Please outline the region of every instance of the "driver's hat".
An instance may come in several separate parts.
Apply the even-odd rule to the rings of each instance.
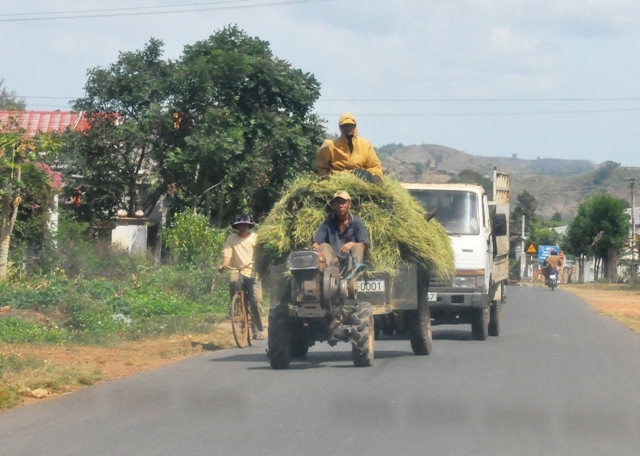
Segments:
[[[338,191],[336,192],[335,192],[331,201],[333,201],[338,198],[345,199],[343,200],[351,201],[351,198],[347,191]]]

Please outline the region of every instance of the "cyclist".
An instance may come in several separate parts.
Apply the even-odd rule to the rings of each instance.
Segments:
[[[250,231],[255,225],[250,214],[241,214],[236,217],[232,227],[238,231],[227,237],[224,245],[223,256],[223,262],[219,267],[220,272],[229,266],[240,270],[233,270],[230,277],[229,287],[231,299],[236,291],[235,285],[241,273],[248,292],[249,304],[253,325],[252,330],[254,340],[264,340],[263,327],[260,315],[260,309],[262,305],[262,285],[254,266],[254,251],[257,241],[257,234]]]

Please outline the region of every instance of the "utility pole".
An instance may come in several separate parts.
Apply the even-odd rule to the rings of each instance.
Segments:
[[[525,215],[522,215],[522,227],[521,236],[522,242],[521,240],[522,247],[520,261],[520,280],[523,281],[527,260],[527,253],[525,249]]]
[[[631,200],[631,231],[630,244],[632,265],[632,276],[635,276],[636,269],[635,260],[635,215],[634,186],[635,182],[638,178],[633,177],[624,179],[630,182]]]

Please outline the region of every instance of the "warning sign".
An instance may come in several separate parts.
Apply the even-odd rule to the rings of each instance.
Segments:
[[[526,253],[531,254],[536,254],[537,252],[535,245],[532,242],[527,249],[526,252]]]

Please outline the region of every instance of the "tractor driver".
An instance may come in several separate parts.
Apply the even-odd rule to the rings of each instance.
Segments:
[[[334,213],[323,222],[313,240],[313,250],[325,255],[327,265],[346,267],[352,269],[348,258],[352,257],[355,265],[363,263],[365,249],[370,247],[369,235],[362,219],[350,213],[351,203],[351,196],[345,191],[337,191],[330,203]]]

